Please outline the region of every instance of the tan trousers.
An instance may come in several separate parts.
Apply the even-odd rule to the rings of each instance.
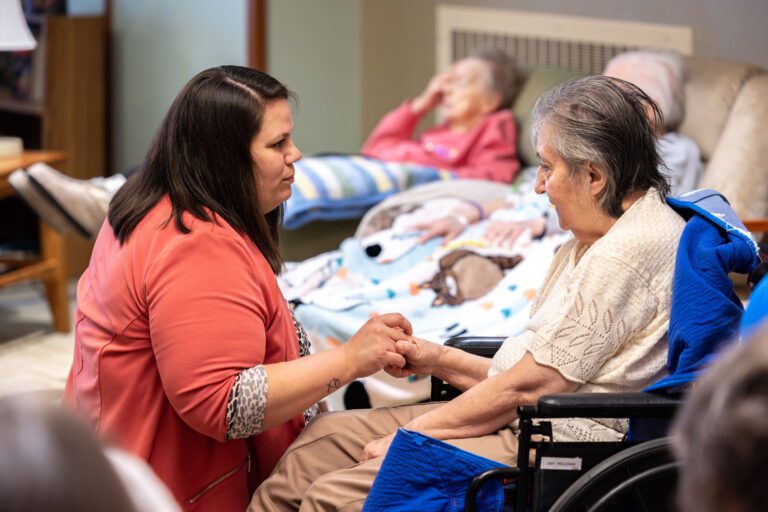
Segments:
[[[369,442],[390,434],[416,417],[442,404],[425,404],[398,407],[325,413],[317,417],[292,444],[276,466],[272,474],[255,492],[248,510],[252,512],[263,511],[360,511],[384,457],[360,462],[364,447]],[[517,439],[509,428],[494,434],[476,438],[449,440],[450,444],[508,465],[516,465]]]

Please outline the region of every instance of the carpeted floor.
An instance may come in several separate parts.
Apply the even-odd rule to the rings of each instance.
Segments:
[[[35,282],[30,282],[4,288],[0,290],[0,395],[39,391],[58,396],[62,393],[71,362],[74,339],[73,333],[55,333],[52,328],[52,320],[45,299],[42,284]],[[70,302],[74,310],[75,281],[70,285]]]

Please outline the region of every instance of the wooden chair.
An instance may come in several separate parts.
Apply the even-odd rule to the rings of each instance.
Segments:
[[[52,314],[54,329],[59,332],[66,332],[70,330],[70,312],[67,294],[67,274],[64,261],[64,243],[62,237],[44,222],[40,222],[40,257],[27,259],[3,258],[0,254],[0,262],[8,270],[0,275],[0,288],[13,284],[37,278],[43,282],[48,303]],[[28,167],[35,163],[41,162],[56,164],[65,160],[65,156],[62,152],[50,151],[25,151],[22,156],[0,159],[0,199],[12,196],[14,192],[8,181],[8,176],[17,169]]]

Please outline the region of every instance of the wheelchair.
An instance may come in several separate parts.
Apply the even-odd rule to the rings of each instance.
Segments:
[[[666,433],[677,408],[682,402],[682,396],[658,396],[646,393],[591,393],[542,396],[537,405],[519,407],[519,446],[517,467],[492,469],[475,477],[468,488],[464,510],[472,512],[478,509],[475,503],[478,491],[488,480],[501,479],[506,482],[505,510],[540,512],[591,511],[673,511],[678,466],[669,449],[670,441]],[[550,420],[556,418],[633,418],[632,434],[626,442],[553,442]],[[505,338],[460,337],[449,340],[446,344],[485,357],[492,357]],[[433,376],[431,400],[435,401],[453,399],[460,392]],[[535,462],[531,465],[531,451]]]
[[[541,397],[536,405],[518,406],[519,428],[519,443],[517,467],[492,469],[474,477],[466,493],[465,510],[471,512],[477,511],[476,498],[479,490],[487,482],[494,479],[504,480],[506,489],[505,510],[538,512],[673,511],[679,464],[672,455],[668,431],[677,410],[682,403],[685,384],[665,388],[664,394],[644,393],[594,393],[550,395]],[[624,442],[553,442],[551,420],[561,418],[605,418],[630,420],[630,430]],[[445,344],[485,357],[493,357],[505,338],[473,337],[459,337],[448,340]],[[768,258],[766,246],[758,249],[759,256],[746,269],[751,289],[768,273]],[[460,393],[436,377],[432,377],[431,401],[450,400]],[[751,222],[744,231],[761,232],[768,231],[766,222]],[[720,282],[723,296],[736,297],[727,278]],[[727,314],[738,322],[742,312],[732,308]],[[682,353],[670,354],[671,361],[685,356],[686,347]],[[717,342],[708,346],[709,356],[719,347]],[[737,269],[723,266],[724,275]],[[734,235],[721,231],[724,240]],[[690,372],[684,380],[689,383],[692,378]],[[677,361],[669,371],[676,369]]]

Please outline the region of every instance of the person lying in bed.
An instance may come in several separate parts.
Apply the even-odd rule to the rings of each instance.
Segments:
[[[412,100],[408,100],[385,116],[378,124],[362,147],[362,154],[387,161],[410,162],[450,170],[458,177],[480,179],[508,183],[512,181],[520,166],[516,153],[517,131],[513,114],[509,109],[518,89],[519,75],[513,60],[506,53],[495,50],[484,50],[456,62],[447,70],[434,76],[420,95]],[[443,122],[417,136],[414,132],[421,119],[437,107],[441,110]]]
[[[671,52],[636,51],[623,53],[610,60],[605,67],[604,75],[622,79],[637,85],[657,103],[664,117],[664,124],[660,125],[656,134],[664,172],[669,176],[672,189],[671,195],[676,196],[694,189],[703,171],[703,166],[697,144],[677,131],[684,115],[684,79],[683,64],[679,55]],[[412,228],[425,230],[419,241],[423,242],[437,236],[442,236],[447,243],[461,234],[468,224],[487,218],[492,214],[507,207],[508,201],[496,200],[480,205],[473,203],[452,210],[449,215],[427,224],[417,224]],[[504,213],[499,212],[492,216],[485,232],[485,237],[491,244],[511,247],[523,232],[528,231],[533,238],[561,231],[556,211],[550,210],[546,215],[523,221],[506,220]],[[511,195],[510,202],[516,202],[518,198]]]
[[[269,478],[255,491],[249,510],[360,510],[397,429],[403,427],[443,440],[453,445],[506,464],[515,464],[518,445],[515,431],[506,427],[515,420],[518,405],[535,403],[544,394],[567,392],[637,392],[664,375],[675,255],[685,222],[664,200],[669,192],[668,180],[661,172],[654,131],[662,116],[653,101],[636,86],[614,78],[595,76],[565,83],[543,94],[534,108],[534,138],[541,161],[536,177],[536,193],[545,194],[559,211],[561,225],[575,235],[559,249],[532,308],[525,332],[508,338],[492,360],[414,337],[396,342],[396,349],[407,358],[407,370],[392,369],[392,375],[433,374],[466,392],[449,402],[321,414],[290,446]],[[560,440],[621,440],[625,429],[614,422],[567,420],[553,422],[553,435]]]
[[[503,52],[494,50],[479,52],[456,62],[447,70],[432,78],[422,93],[385,116],[371,134],[360,152],[365,156],[395,163],[410,163],[451,172],[461,178],[474,178],[510,183],[520,167],[516,152],[517,130],[514,118],[509,108],[518,88],[520,76],[513,59]],[[126,175],[118,174],[110,177],[85,180],[72,179],[44,164],[38,164],[26,171],[18,170],[10,176],[9,181],[23,199],[50,225],[61,232],[73,230],[91,238],[96,236],[106,215],[111,198],[126,181]],[[417,137],[414,133],[419,120],[437,107],[442,111],[444,121]]]

